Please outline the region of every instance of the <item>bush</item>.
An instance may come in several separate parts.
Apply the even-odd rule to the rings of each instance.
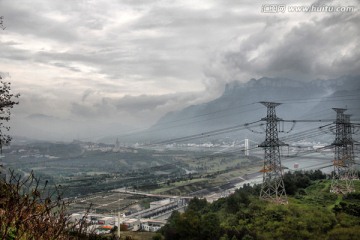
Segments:
[[[0,239],[60,239],[69,239],[85,235],[86,228],[84,218],[72,224],[69,217],[66,213],[66,203],[61,199],[58,186],[51,189],[47,187],[47,183],[41,188],[40,181],[32,173],[27,177],[16,176],[12,170],[10,173],[10,181],[0,180]],[[73,237],[68,234],[72,233]]]

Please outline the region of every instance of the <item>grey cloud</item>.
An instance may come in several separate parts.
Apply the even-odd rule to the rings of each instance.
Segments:
[[[360,16],[357,12],[353,14],[334,14],[319,20],[313,20],[299,24],[279,36],[278,28],[282,28],[282,22],[265,28],[243,40],[233,43],[234,47],[231,49],[226,49],[213,60],[205,71],[208,76],[218,80],[221,79],[229,81],[243,77],[245,74],[247,77],[268,76],[277,76],[298,79],[328,78],[345,75],[358,75],[360,72],[359,68],[360,54],[359,50],[360,36]]]
[[[82,71],[77,68],[73,67],[72,67],[67,64],[56,62],[57,63],[53,63],[52,65],[63,68],[65,68],[72,71],[76,72],[80,72]]]
[[[11,75],[7,72],[0,72],[0,77],[3,79],[9,78],[10,76]]]
[[[201,95],[198,93],[176,93],[178,94],[154,95],[126,96],[119,98],[103,98],[98,100],[91,104],[87,103],[73,102],[71,108],[72,115],[88,118],[92,117],[101,118],[106,118],[109,116],[121,116],[125,119],[142,118],[147,120],[147,122],[153,122],[161,115],[169,111],[178,110],[183,108],[186,106],[197,103],[201,100]]]
[[[44,114],[34,113],[35,114],[31,114],[26,117],[28,119],[41,119],[52,120],[56,119],[55,117],[48,115]]]
[[[31,59],[31,54],[30,52],[25,50],[19,49],[14,48],[14,45],[6,45],[1,43],[4,43],[0,41],[0,51],[1,53],[0,58],[8,60],[12,60],[19,61],[27,60]]]
[[[117,109],[131,111],[145,111],[143,110],[150,111],[156,109],[156,108],[166,104],[171,98],[175,98],[177,96],[171,95],[152,96],[146,95],[143,95],[139,96],[126,96],[116,101],[116,105]]]
[[[21,44],[20,43],[13,41],[6,41],[8,42],[3,42],[3,44],[11,46],[17,45]]]
[[[294,75],[298,77],[314,78],[319,77],[325,77],[329,78],[334,76],[349,75],[356,75],[360,73],[359,67],[360,56],[359,52],[360,34],[360,14],[352,15],[337,15],[326,18],[323,20],[315,21],[309,24],[304,24],[294,28],[285,36],[284,40],[279,46],[268,53],[271,57],[269,59],[269,63],[263,74],[269,72],[273,75],[277,72],[284,73],[288,76]],[[346,69],[341,65],[348,64],[348,59],[355,60]],[[334,18],[338,21],[333,22]]]
[[[24,0],[0,0],[0,8],[3,12],[7,29],[0,32],[5,36],[0,45],[1,67],[18,67],[24,64],[30,76],[17,73],[23,94],[20,105],[14,110],[18,114],[36,113],[84,121],[100,121],[99,130],[106,121],[123,122],[131,125],[150,124],[166,113],[213,98],[220,94],[225,83],[236,80],[247,80],[253,77],[274,76],[302,79],[309,78],[335,78],[342,74],[359,74],[359,14],[336,14],[318,15],[314,18],[298,19],[297,14],[260,14],[261,3],[252,0],[236,1],[207,1],[204,8],[195,8],[200,2],[194,4],[182,1],[117,0],[102,2],[91,0],[74,1],[70,0],[56,1],[33,0],[31,4]],[[121,22],[122,13],[130,9],[131,18]],[[43,51],[35,50],[43,47],[42,42],[48,44]],[[184,93],[205,89],[204,93]],[[36,49],[32,49],[32,44],[36,44]],[[42,77],[37,82],[36,75]],[[27,45],[26,38],[32,41]]]
[[[82,116],[80,117],[90,118],[98,115],[98,113],[91,107],[93,106],[88,106],[75,102],[73,102],[71,106],[71,110],[72,114]]]
[[[91,93],[92,95],[93,91],[94,90],[88,89],[84,91],[82,98],[82,102],[84,102],[90,95]]]
[[[163,58],[157,53],[145,55],[141,52],[130,58],[126,55],[131,53],[118,53],[120,52],[115,50],[112,52],[100,53],[91,53],[83,52],[82,54],[70,52],[57,53],[39,52],[37,56],[34,56],[36,61],[49,64],[50,61],[75,62],[79,62],[89,66],[92,66],[97,69],[99,73],[106,75],[112,79],[116,79],[123,78],[130,74],[130,75],[134,74],[134,69],[136,69],[136,75],[147,76],[140,79],[142,81],[152,80],[158,77],[175,77],[181,79],[193,78],[197,66],[193,62],[182,59],[178,59],[178,53],[174,52],[174,55]],[[78,69],[70,66],[64,63],[58,63],[52,64],[61,67],[74,71],[81,71]],[[140,58],[140,54],[144,55]],[[187,71],[183,71],[184,67]]]
[[[94,103],[80,102],[72,102],[71,105],[71,112],[73,116],[85,119],[105,119],[109,117],[110,116],[114,117],[118,115],[118,113],[115,106],[112,103],[111,104],[107,98],[103,98],[98,101]]]
[[[99,15],[96,9],[90,9],[90,15],[86,17],[79,13],[84,13],[88,10],[81,4],[60,4],[54,3],[59,12],[71,15],[71,21],[60,23],[46,18],[40,13],[55,7],[48,3],[40,2],[38,8],[43,10],[37,15],[33,14],[31,7],[18,8],[9,3],[9,15],[21,17],[16,22],[13,18],[8,20],[17,24],[12,29],[19,32],[26,33],[32,30],[31,34],[46,38],[51,38],[68,43],[79,39],[79,44],[84,43],[91,47],[86,49],[70,48],[66,52],[42,51],[35,53],[12,49],[7,57],[16,60],[25,60],[31,57],[32,61],[68,69],[72,71],[80,71],[80,69],[71,66],[73,62],[93,67],[97,73],[105,75],[109,80],[115,82],[121,79],[126,79],[135,74],[141,77],[131,78],[131,81],[142,81],[154,82],[161,78],[162,83],[155,84],[170,87],[179,85],[181,81],[185,84],[202,78],[201,66],[205,61],[205,48],[212,48],[211,43],[223,37],[224,29],[228,32],[235,28],[238,22],[247,23],[255,23],[260,21],[258,17],[250,14],[235,14],[228,8],[222,8],[218,7],[210,10],[197,10],[181,7],[177,3],[167,4],[160,2],[146,3],[146,9],[151,9],[144,16],[140,17],[136,23],[126,27],[121,26],[113,28],[110,32],[106,32],[98,39],[87,39],[77,35],[80,28],[101,29],[105,23],[104,14],[109,11],[109,4],[102,7],[103,12]],[[135,34],[137,30],[157,28],[161,34],[157,37],[150,37]],[[129,7],[142,5],[142,2],[125,2]],[[89,1],[89,6],[95,5],[93,1]],[[52,32],[54,29],[60,32]],[[202,44],[207,41],[210,44]],[[23,23],[27,19],[27,24]],[[28,25],[32,23],[32,28]],[[223,28],[225,24],[227,28]]]
[[[51,39],[67,41],[73,41],[77,39],[76,32],[74,28],[74,22],[62,23],[57,22],[51,19],[46,18],[41,14],[46,13],[46,9],[41,9],[45,2],[35,2],[30,5],[27,4],[27,2],[22,2],[23,3],[22,7],[18,7],[21,2],[14,1],[0,1],[0,9],[4,9],[5,13],[4,13],[6,21],[7,30],[15,31],[20,32],[23,34],[33,35]]]
[[[215,0],[216,4],[213,8],[207,9],[191,9],[187,7],[176,5],[156,5],[150,9],[151,10],[131,26],[135,29],[161,29],[165,28],[173,34],[173,30],[181,29],[185,31],[189,29],[195,28],[199,30],[198,34],[204,34],[204,32],[213,31],[214,28],[226,26],[231,28],[236,27],[237,24],[249,24],[261,21],[261,17],[253,14],[244,12],[240,13],[235,13],[233,3],[231,7],[227,7],[223,5],[227,1],[219,3]],[[247,6],[250,9],[254,7],[251,4]],[[238,9],[245,9],[244,4]]]

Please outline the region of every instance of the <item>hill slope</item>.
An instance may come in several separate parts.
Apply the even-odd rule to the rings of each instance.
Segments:
[[[343,196],[339,196],[329,192],[330,180],[313,180],[326,177],[319,171],[304,173],[298,172],[285,176],[285,186],[292,187],[287,189],[289,197],[289,205],[278,205],[258,200],[259,187],[244,186],[233,194],[210,204],[201,199],[192,199],[185,213],[181,214],[175,211],[168,221],[167,225],[163,227],[161,231],[165,238],[174,240],[179,239],[220,239],[224,240],[231,239],[317,239],[358,239],[360,232],[360,185],[357,181],[356,192]]]

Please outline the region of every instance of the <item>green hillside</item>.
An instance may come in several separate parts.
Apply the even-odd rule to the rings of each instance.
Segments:
[[[163,237],[170,240],[183,239],[217,239],[228,240],[273,239],[286,239],[290,240],[297,239],[360,239],[360,181],[355,181],[356,192],[343,196],[330,193],[330,183],[320,171],[302,173],[304,172],[288,173],[283,177],[288,195],[289,204],[285,205],[278,205],[262,201],[258,199],[260,186],[245,186],[228,197],[209,204],[203,199],[192,199],[185,213],[174,212],[166,225],[161,230]]]

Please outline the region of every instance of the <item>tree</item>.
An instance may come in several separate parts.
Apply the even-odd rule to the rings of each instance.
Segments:
[[[40,180],[31,173],[28,177],[24,177],[14,174],[14,171],[10,171],[9,182],[0,179],[0,239],[40,239],[38,240],[57,239],[78,239],[83,236],[86,237],[87,229],[86,219],[88,212],[79,220],[72,222],[69,216],[66,212],[66,204],[60,197],[59,187],[51,188],[47,187],[47,183],[41,187]]]
[[[204,209],[208,204],[206,199],[200,199],[196,197],[192,198],[194,199],[191,199],[188,205],[187,209],[190,211],[190,210],[195,211],[200,211],[204,210]]]
[[[10,127],[6,126],[4,122],[8,122],[10,119],[11,114],[11,110],[18,102],[17,100],[20,95],[11,93],[11,83],[2,81],[2,77],[0,75],[0,150],[2,150],[2,147],[8,145],[10,142],[12,138],[7,134],[7,131],[9,131]]]
[[[2,81],[2,77],[0,72],[0,151],[2,151],[2,147],[10,143],[11,139],[12,138],[8,135],[4,133],[8,131],[9,131],[10,127],[6,126],[3,121],[8,122],[10,119],[11,112],[10,111],[13,107],[14,105],[18,104],[17,98],[21,95],[17,94],[15,95],[11,93],[11,83]],[[3,16],[0,16],[0,28],[5,31],[5,27],[3,25]]]
[[[5,30],[6,27],[3,26],[3,18],[5,17],[1,16],[0,17],[0,28],[3,30]]]
[[[220,235],[220,221],[216,213],[208,213],[204,215],[201,221],[201,238],[204,239],[214,240],[219,239]]]

